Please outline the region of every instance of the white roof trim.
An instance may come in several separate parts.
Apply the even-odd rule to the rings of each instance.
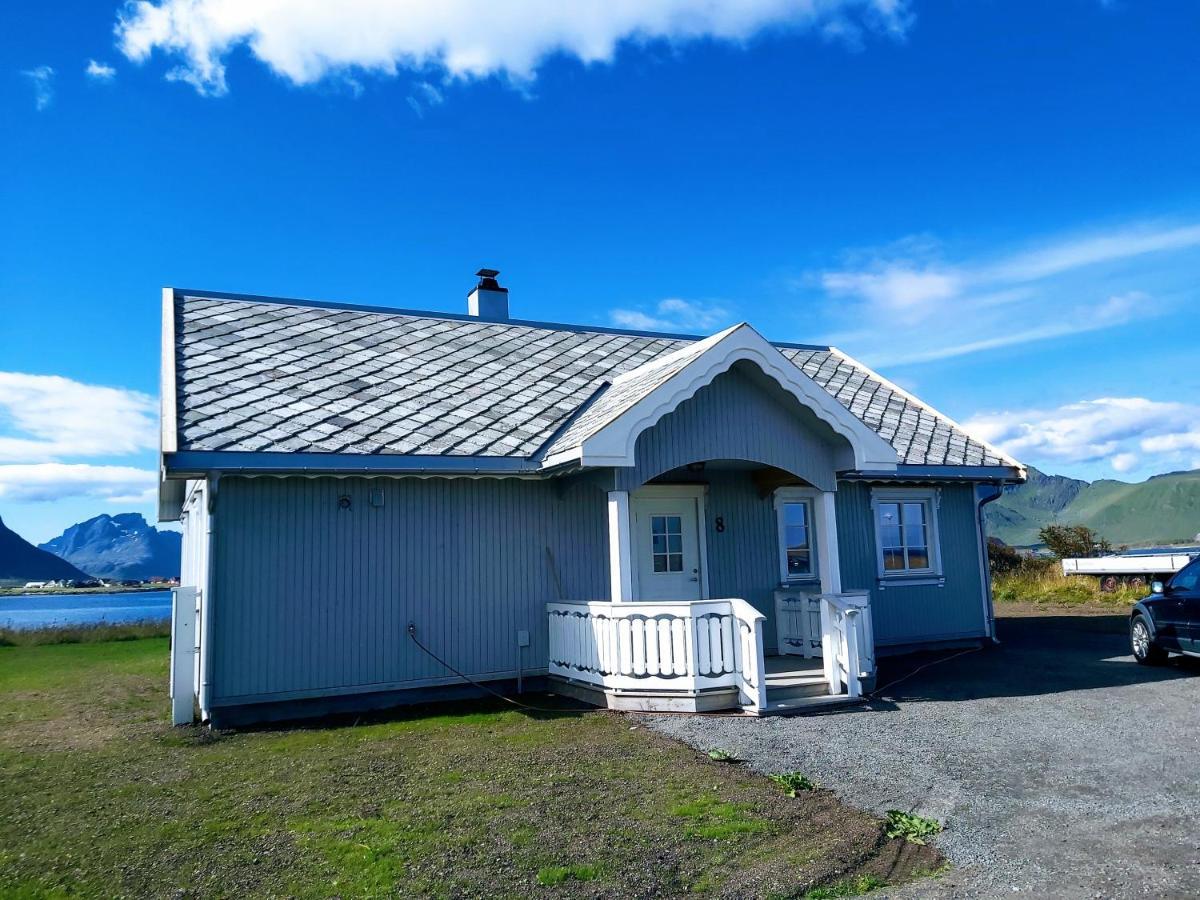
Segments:
[[[160,449],[163,454],[177,451],[176,373],[175,308],[175,294],[173,288],[163,287],[162,293],[161,354],[160,381]]]
[[[548,467],[576,460],[586,466],[631,467],[635,465],[635,444],[639,435],[739,361],[752,362],[848,442],[853,449],[856,468],[894,471],[900,461],[893,447],[790,361],[748,324],[743,323],[701,341],[708,346],[678,372],[656,387],[613,420],[582,440],[580,444],[546,459],[543,464]],[[679,355],[694,354],[698,345],[693,345],[647,364],[653,368],[678,360]],[[645,376],[646,368],[640,367],[619,377],[626,378]]]
[[[178,446],[176,380],[175,293],[172,287],[163,287],[162,292],[161,352],[160,377],[160,443],[158,499],[158,521],[176,521],[182,513],[184,486],[167,479],[164,464],[164,454],[177,452]]]
[[[1018,469],[1022,478],[1027,478],[1026,467],[994,445],[971,434],[955,420],[944,414],[855,358],[850,356],[839,348],[831,346],[828,352],[843,359],[851,365],[860,369],[912,403],[945,422],[951,427],[969,438],[1012,466]]]

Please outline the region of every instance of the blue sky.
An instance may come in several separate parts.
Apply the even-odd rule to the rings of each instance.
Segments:
[[[868,0],[608,3],[523,0],[498,9],[464,0],[432,4],[354,0],[328,15],[308,4],[272,13],[272,3],[158,0],[153,4],[72,3],[10,4],[0,14],[0,332],[0,517],[29,537],[43,541],[84,516],[152,507],[161,286],[181,286],[458,311],[479,265],[500,267],[517,317],[710,331],[743,318],[774,339],[833,342],[1032,465],[1070,475],[1132,479],[1200,464],[1200,374],[1194,346],[1200,320],[1200,71],[1195,62],[1200,6],[1190,3]]]

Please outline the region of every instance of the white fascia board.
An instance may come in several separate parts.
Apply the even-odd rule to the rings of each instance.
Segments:
[[[830,347],[830,353],[842,359],[861,370],[894,392],[943,421],[961,433],[982,446],[1018,470],[1022,479],[1027,479],[1027,471],[1025,466],[1006,453],[990,443],[971,434],[956,421],[939,411],[860,361],[836,347]]]
[[[175,290],[165,286],[162,290],[161,354],[160,373],[160,443],[158,499],[158,521],[177,521],[182,513],[185,487],[183,483],[167,479],[164,454],[176,452],[178,443],[177,424],[175,349]]]
[[[175,366],[175,292],[173,288],[163,287],[162,293],[161,354],[160,381],[160,453],[170,453],[177,451],[176,371]]]
[[[894,471],[900,460],[890,444],[838,402],[785,357],[750,326],[744,323],[730,331],[675,375],[653,390],[615,420],[584,440],[577,459],[585,466],[635,466],[635,444],[638,436],[739,361],[750,361],[851,444],[857,466]]]

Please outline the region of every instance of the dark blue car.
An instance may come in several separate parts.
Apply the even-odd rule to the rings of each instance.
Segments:
[[[1169,651],[1200,656],[1200,557],[1197,557],[1163,584],[1156,581],[1153,586],[1154,593],[1137,603],[1132,610],[1130,625],[1131,648],[1136,661],[1144,665],[1155,665],[1165,663]]]

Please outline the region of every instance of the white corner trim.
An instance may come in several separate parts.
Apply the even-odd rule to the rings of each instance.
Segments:
[[[626,491],[613,491],[608,493],[608,524],[610,579],[610,596],[612,602],[627,602],[633,600],[632,543],[629,495]]]
[[[175,351],[175,293],[172,287],[163,287],[162,292],[161,354],[160,381],[160,453],[176,452],[178,447],[177,428]]]
[[[836,496],[834,492],[819,492],[816,504],[818,567],[823,593],[841,594],[839,544],[835,504]]]
[[[750,361],[851,444],[857,468],[892,472],[900,462],[894,448],[823,389],[748,325],[743,324],[720,334],[711,346],[611,422],[583,441],[577,458],[583,465],[629,467],[636,464],[634,449],[638,436],[739,361]],[[558,463],[557,455],[546,463]],[[575,459],[575,453],[561,455]]]
[[[829,352],[861,370],[888,388],[965,435],[1017,469],[1023,478],[1027,476],[1026,467],[992,444],[969,433],[960,423],[939,411],[868,366],[836,347],[830,347]]]

